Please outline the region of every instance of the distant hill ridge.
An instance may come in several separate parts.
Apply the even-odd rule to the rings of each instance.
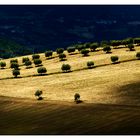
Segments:
[[[4,38],[6,40],[11,40],[15,42],[21,46],[24,46],[24,50],[34,53],[43,52],[48,49],[54,50],[61,47],[65,48],[73,44],[89,42],[99,42],[103,40],[123,39],[129,37],[136,37],[140,35],[140,15],[139,17],[140,9],[139,5],[128,6],[114,5],[107,6],[109,5],[95,5],[97,6],[89,5],[85,6],[63,5],[57,5],[51,6],[53,5],[27,6],[23,5],[11,6],[4,6],[0,5],[0,38]],[[17,52],[13,52],[7,55],[11,57],[16,55],[20,55],[21,51]],[[3,47],[7,49],[5,50],[2,47],[2,51],[9,51],[8,47]]]

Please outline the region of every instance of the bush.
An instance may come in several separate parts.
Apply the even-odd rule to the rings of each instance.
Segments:
[[[60,56],[59,57],[60,61],[64,61],[66,57],[66,55],[62,53],[58,55]]]
[[[52,57],[53,53],[53,51],[46,51],[45,53],[45,57]]]
[[[26,63],[24,62],[29,61],[29,58],[28,57],[24,57],[23,59],[22,57],[22,63]]]
[[[81,102],[80,101],[80,94],[76,93],[74,96],[74,101],[77,103]]]
[[[38,54],[33,54],[32,57],[33,61],[35,59],[39,59],[40,57],[40,55]]]
[[[68,53],[72,53],[75,52],[75,47],[68,47],[67,49]]]
[[[104,52],[109,53],[110,53],[111,49],[111,47],[109,46],[104,46],[103,49]]]
[[[7,67],[6,66],[6,62],[0,62],[0,64],[1,68]]]
[[[127,46],[131,52],[132,51],[134,50],[134,45],[132,44],[128,44],[128,46]]]
[[[140,52],[137,52],[136,55],[137,58],[140,59]]]
[[[56,52],[58,53],[56,54],[60,54],[64,52],[64,48],[57,48]]]
[[[15,69],[13,71],[14,78],[15,77],[16,79],[19,74],[20,76],[20,71]]]
[[[11,62],[9,63],[18,63],[18,59],[13,59],[9,61]]]
[[[92,61],[88,61],[87,64],[88,68],[92,68],[94,66],[94,62]]]
[[[32,65],[32,63],[29,59],[29,61],[25,61],[25,64],[27,67]]]
[[[93,53],[99,46],[99,44],[97,42],[95,43],[90,44],[90,49]]]
[[[41,90],[37,90],[34,95],[37,97],[37,100],[42,100],[43,98],[41,96],[43,92]]]
[[[34,59],[34,63],[37,67],[38,66],[42,64],[42,60],[38,59]]]
[[[10,68],[14,68],[16,70],[20,69],[19,68],[19,64],[15,62],[13,62],[12,64],[11,62]]]
[[[111,56],[111,61],[114,63],[118,61],[119,57],[117,56]]]
[[[86,49],[82,49],[81,52],[82,55],[83,53],[83,56],[88,56],[89,52],[90,51]]]
[[[37,69],[37,72],[42,75],[42,74],[47,72],[46,68],[45,67],[41,67]]]
[[[70,71],[71,67],[69,64],[63,64],[61,68],[63,72],[67,72]]]

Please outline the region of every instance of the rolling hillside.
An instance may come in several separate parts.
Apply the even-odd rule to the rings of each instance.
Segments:
[[[11,59],[6,59],[4,60],[7,64],[6,68],[0,70],[0,83],[1,87],[0,98],[0,110],[1,114],[0,122],[1,126],[0,130],[0,134],[140,134],[139,120],[140,110],[140,91],[139,82],[140,70],[139,72],[140,61],[136,59],[136,52],[140,51],[140,46],[135,47],[135,51],[128,51],[127,48],[116,49],[112,49],[112,53],[106,54],[101,50],[94,52],[90,52],[88,57],[84,57],[77,51],[74,55],[70,55],[65,51],[67,57],[67,61],[60,61],[56,53],[55,52],[52,59],[46,59],[44,54],[40,54],[43,66],[47,68],[47,75],[41,76],[37,76],[37,68],[33,64],[33,68],[27,69],[22,63],[22,57],[18,57],[21,73],[20,78],[13,78],[11,69],[9,68]],[[72,72],[62,74],[61,67],[63,63],[71,64]],[[37,89],[42,90],[44,99],[41,101],[37,101],[34,94]],[[75,93],[80,93],[83,103],[79,104],[75,104],[73,101]],[[112,64],[110,58],[113,55],[118,55],[120,63],[116,64]],[[92,60],[95,62],[95,68],[91,69],[87,69],[86,62]],[[31,56],[29,56],[31,60]]]

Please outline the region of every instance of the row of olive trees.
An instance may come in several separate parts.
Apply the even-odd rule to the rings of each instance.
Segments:
[[[10,67],[13,71],[13,74],[15,78],[19,75],[20,75],[20,71],[18,61],[17,59],[12,59],[10,62]],[[63,64],[61,68],[62,71],[65,72],[70,72],[71,70],[71,66],[68,64]],[[37,70],[38,74],[41,75],[45,74],[47,71],[48,70],[44,67],[39,67]],[[118,63],[118,61],[119,57],[117,56],[111,56],[110,58],[113,64]],[[87,64],[87,66],[89,69],[94,67],[94,62],[92,61],[88,61]],[[25,57],[27,58],[23,58],[23,62],[25,63],[30,61],[29,58]],[[136,55],[137,59],[140,59],[140,52],[137,52]],[[3,68],[3,66],[6,66],[6,63],[4,62],[0,62],[1,67]],[[34,60],[38,60],[39,58],[39,56],[35,57],[33,57]],[[36,63],[39,64],[41,63]]]
[[[97,42],[81,44],[77,44],[69,47],[67,48],[67,52],[70,54],[74,54],[76,50],[77,49],[82,55],[83,56],[88,56],[89,54],[90,51],[91,51],[92,52],[96,51],[97,48],[101,46],[102,47],[104,52],[109,53],[111,52],[111,47],[112,45],[115,49],[116,48],[120,45],[124,45],[128,47],[130,50],[130,51],[134,50],[134,44],[133,46],[134,42],[136,44],[140,44],[140,38],[134,38],[136,39],[129,38],[128,39],[122,40],[111,40],[110,42],[106,41],[102,41],[100,44]],[[66,60],[66,55],[64,53],[64,48],[57,48],[56,51],[57,55],[58,54],[60,61],[62,61]],[[32,54],[32,59],[35,60],[35,65],[38,65],[39,62],[39,66],[41,64],[40,57],[38,54],[34,54],[33,56]],[[51,50],[45,52],[45,56],[47,59],[51,59],[53,55],[53,51]],[[23,62],[27,67],[31,65],[32,64],[30,60],[28,59],[30,58],[24,58]],[[89,51],[89,48],[91,50]],[[25,62],[28,61],[30,62]],[[37,58],[37,62],[36,60]]]
[[[12,73],[16,79],[18,76],[19,74],[20,76],[20,71],[18,61],[18,59],[13,59],[11,60],[10,61],[10,68],[12,69]]]
[[[12,72],[15,78],[17,78],[18,75],[20,75],[20,70],[19,66],[18,59],[14,59],[10,60],[10,67],[12,70]],[[32,59],[33,59],[35,65],[38,66],[42,66],[42,60],[38,58],[40,58],[40,55],[32,55]],[[24,57],[22,60],[22,62],[26,65],[26,69],[27,68],[31,67],[32,63],[29,59],[28,57]]]
[[[40,59],[40,55],[38,54],[33,54],[32,57],[33,63],[34,63],[36,67],[41,66],[42,66],[42,60]],[[31,67],[32,63],[32,61],[28,58],[30,57],[24,57],[22,60],[22,64],[23,62],[26,67],[27,68],[31,68],[32,66]]]
[[[61,68],[62,71],[65,72],[70,72],[71,70],[71,66],[68,64],[63,64]],[[37,69],[38,73],[42,75],[43,74],[47,72],[46,68],[45,67],[41,67]],[[110,58],[113,64],[114,64],[118,63],[119,57],[115,55],[116,56],[111,56]],[[92,61],[88,61],[87,64],[87,66],[89,69],[94,68],[94,62]],[[137,52],[136,56],[139,60],[140,58],[140,52]]]
[[[67,48],[67,52],[70,54],[75,54],[73,53],[77,50],[76,49],[84,55],[82,56],[87,56],[89,52],[89,48],[91,52],[97,51],[95,50],[99,47],[102,47],[104,52],[109,53],[111,50],[111,46],[113,46],[113,48],[118,48],[118,46],[123,45],[126,47],[127,47],[131,50],[130,51],[134,49],[134,45],[132,44],[140,45],[140,38],[126,38],[128,39],[120,40],[114,40],[108,41],[104,40],[99,43],[97,42],[90,42],[82,44],[78,44],[71,46]],[[62,56],[62,55],[59,54],[62,54],[64,53],[64,48],[58,48],[57,47],[56,52],[59,55],[60,55],[60,59],[61,60],[62,60],[64,59],[61,59],[61,56],[64,58],[65,58],[65,55]],[[52,58],[53,52],[54,51],[49,50],[51,51],[47,51],[46,50],[45,55],[48,59]]]
[[[89,56],[89,52],[91,51],[91,52],[95,51],[98,47],[98,43],[92,43],[90,47],[90,50],[86,48],[82,47],[84,46],[79,46],[77,47],[78,51],[82,54],[83,58],[85,56]],[[64,54],[64,49],[62,48],[58,48],[56,51],[60,60],[61,61],[65,61],[66,59],[66,54]],[[101,47],[103,47],[103,51],[106,53],[111,53],[111,46],[106,44],[103,44],[105,45]],[[69,54],[74,54],[74,53],[76,49],[76,47],[68,47],[67,50]],[[46,50],[45,55],[48,59],[52,58],[53,52],[54,51],[47,51]],[[128,44],[127,46],[131,52],[132,51],[134,50],[134,45],[132,44]]]

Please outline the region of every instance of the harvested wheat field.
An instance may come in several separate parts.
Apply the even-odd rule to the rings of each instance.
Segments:
[[[90,52],[88,57],[83,57],[77,51],[75,55],[70,55],[65,52],[67,56],[67,61],[60,61],[56,54],[54,54],[54,58],[47,60],[43,54],[41,54],[42,65],[47,68],[47,75],[41,76],[37,76],[37,68],[33,64],[33,68],[27,69],[22,65],[22,57],[18,58],[20,66],[20,72],[21,74],[19,78],[13,78],[9,63],[10,59],[5,60],[7,64],[6,68],[0,70],[0,87],[1,85],[0,94],[0,113],[1,111],[0,120],[0,134],[140,134],[140,122],[139,118],[140,114],[140,73],[139,69],[140,65],[140,60],[136,60],[136,52],[140,51],[138,46],[135,51],[127,51],[127,48],[113,49],[111,54],[106,54],[100,50],[96,52]],[[61,67],[62,63],[70,64],[73,72],[65,73],[61,73]],[[43,101],[37,101],[34,95],[35,91],[39,89],[43,91]],[[83,102],[79,104],[74,103],[74,93],[79,93]],[[112,64],[110,58],[113,55],[118,55],[120,63]],[[91,69],[87,69],[86,63],[91,60],[95,62],[95,67]]]

